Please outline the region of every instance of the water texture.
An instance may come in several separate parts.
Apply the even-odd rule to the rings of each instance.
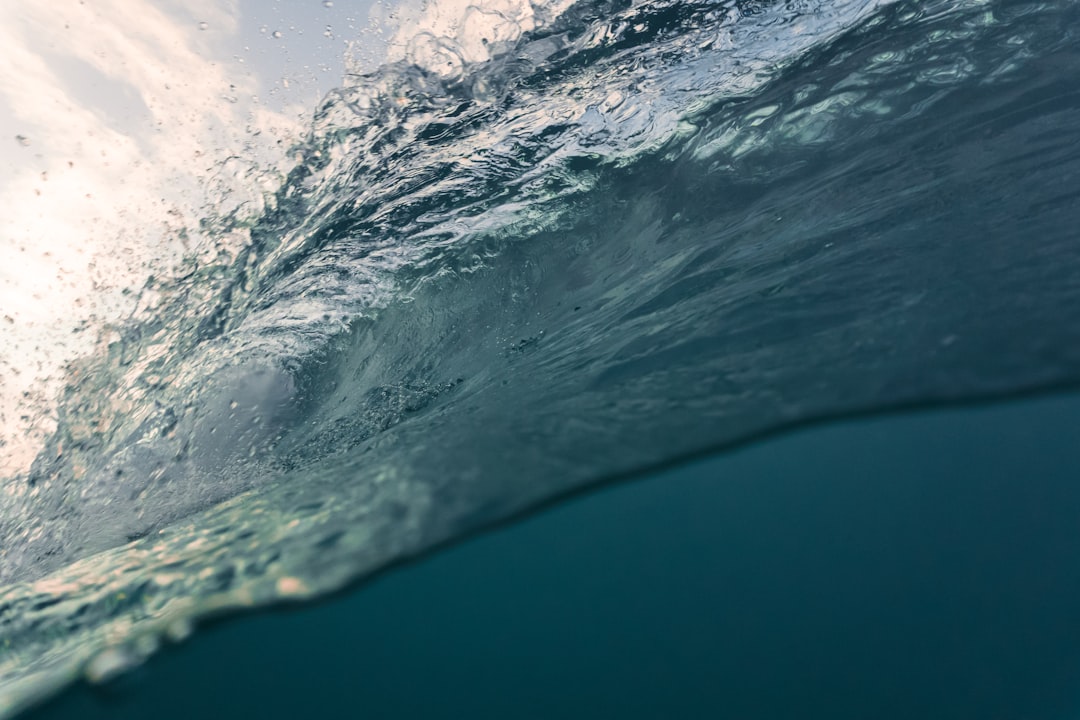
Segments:
[[[595,493],[426,557],[312,607],[284,608],[201,627],[195,641],[164,649],[148,666],[105,686],[79,686],[26,717],[33,720],[121,720],[301,716],[497,720],[711,718],[875,720],[1020,718],[1059,720],[1077,717],[1080,678],[1080,541],[1074,522],[1079,513],[1080,395],[1058,394],[1049,397],[832,422],[750,444]]]
[[[178,277],[148,281],[139,311],[70,369],[56,430],[27,474],[4,481],[0,502],[0,716],[76,677],[104,678],[151,655],[163,637],[183,637],[201,614],[323,594],[388,564],[574,491],[806,421],[837,415],[1013,394],[1074,384],[1080,376],[1080,57],[1077,6],[1063,1],[586,3],[550,9],[506,1],[466,7],[446,29],[417,28],[375,72],[355,73],[324,101],[283,185],[257,214],[238,210],[204,220],[221,246],[191,257]]]

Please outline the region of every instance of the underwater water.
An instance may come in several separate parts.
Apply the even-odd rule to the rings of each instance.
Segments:
[[[138,300],[122,322],[110,324],[93,350],[67,364],[51,430],[30,465],[3,481],[0,496],[0,715],[12,713],[82,674],[99,681],[138,664],[205,615],[325,595],[391,564],[582,490],[822,418],[1001,397],[1074,385],[1080,377],[1080,52],[1076,36],[1080,11],[1074,3],[973,0],[938,2],[843,1],[593,2],[545,6],[509,1],[431,5],[457,21],[416,26],[377,68],[354,72],[318,106],[309,130],[258,202],[230,205],[201,219],[205,240],[172,269],[128,290]]]
[[[1019,718],[1067,720],[1080,712],[1080,538],[1075,531],[1080,509],[1080,396],[1070,395],[977,407],[848,420],[801,430],[596,493],[435,554],[315,606],[212,625],[131,675],[100,687],[85,686],[26,716],[35,720],[74,718],[296,717],[362,714],[379,718],[661,718],[674,717],[819,718]]]

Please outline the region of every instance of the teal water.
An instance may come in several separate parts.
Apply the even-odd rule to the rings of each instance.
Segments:
[[[75,689],[27,718],[350,717],[420,719],[455,718],[940,718],[1066,720],[1080,715],[1080,449],[1080,395],[978,407],[859,419],[805,429],[578,499],[511,526],[467,541],[314,606],[217,624],[110,686]]]
[[[586,0],[557,10],[519,0],[520,17],[495,0],[482,0],[448,36],[419,32],[374,71],[355,69],[313,109],[310,129],[279,165],[245,176],[243,161],[214,169],[253,185],[250,205],[219,197],[177,245],[202,237],[173,271],[122,290],[134,298],[130,316],[101,330],[95,349],[66,365],[53,430],[26,471],[0,480],[0,718],[84,678],[101,681],[138,667],[161,650],[180,662],[205,644],[174,652],[171,643],[214,616],[323,597],[446,544],[590,489],[663,471],[663,477],[547,516],[521,532],[538,532],[583,507],[597,514],[561,532],[585,549],[619,526],[621,502],[656,491],[652,506],[606,563],[633,582],[640,565],[659,561],[709,582],[653,617],[680,622],[701,597],[716,607],[710,636],[653,626],[646,646],[730,652],[669,665],[621,644],[639,636],[593,617],[543,637],[589,640],[575,655],[633,660],[642,669],[546,676],[571,662],[536,637],[509,653],[554,687],[626,687],[625,707],[646,709],[644,673],[721,689],[747,714],[756,702],[863,702],[854,687],[908,712],[993,697],[1015,717],[1025,698],[1053,696],[1038,678],[1072,672],[1046,648],[1069,641],[1070,485],[1054,473],[1077,468],[1036,443],[1076,428],[1063,409],[979,411],[862,422],[762,441],[809,423],[1051,392],[1080,385],[1080,6],[1068,0]],[[413,644],[442,649],[451,676],[490,629],[445,617]],[[522,572],[530,593],[562,592],[575,554],[565,550]],[[360,662],[389,668],[417,654],[369,649],[360,638],[324,675]],[[443,570],[465,547],[423,566],[463,578],[453,587],[513,609],[466,568]],[[257,657],[324,667],[321,653],[235,640]],[[453,592],[431,587],[412,599],[411,623],[432,616]],[[705,550],[679,551],[683,531],[717,532]],[[413,679],[407,702],[439,697],[436,679]],[[753,442],[760,444],[682,472],[665,469]],[[627,586],[618,594],[628,608],[649,595]],[[397,582],[389,577],[358,598],[374,598]],[[161,671],[194,698],[197,685]],[[401,616],[369,607],[374,622]],[[690,564],[711,557],[715,573]],[[651,544],[633,539],[654,526]]]

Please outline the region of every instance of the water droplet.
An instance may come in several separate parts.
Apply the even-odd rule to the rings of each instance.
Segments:
[[[19,134],[15,136],[16,141],[22,146],[25,147],[30,145],[30,139],[23,135]]]
[[[279,31],[275,31],[271,34],[273,38],[278,39],[282,38],[283,34]]]
[[[333,4],[332,0],[324,0],[324,2],[322,3],[324,7],[328,8],[332,8]]]
[[[203,21],[204,22],[199,22],[198,27],[200,31],[204,31],[208,29],[209,28],[209,24],[207,22]]]

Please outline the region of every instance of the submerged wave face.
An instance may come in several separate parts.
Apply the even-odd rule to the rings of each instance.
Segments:
[[[96,678],[140,660],[199,614],[325,593],[380,567],[578,489],[814,418],[914,404],[964,400],[1076,383],[1080,374],[1080,49],[1076,3],[1015,0],[596,2],[552,12],[524,3],[480,3],[451,23],[453,37],[422,28],[378,71],[353,75],[321,105],[300,161],[261,217],[208,218],[207,225],[247,243],[191,259],[187,274],[143,289],[158,299],[73,370],[56,432],[27,477],[12,479],[1,517],[0,715],[83,671]]]

